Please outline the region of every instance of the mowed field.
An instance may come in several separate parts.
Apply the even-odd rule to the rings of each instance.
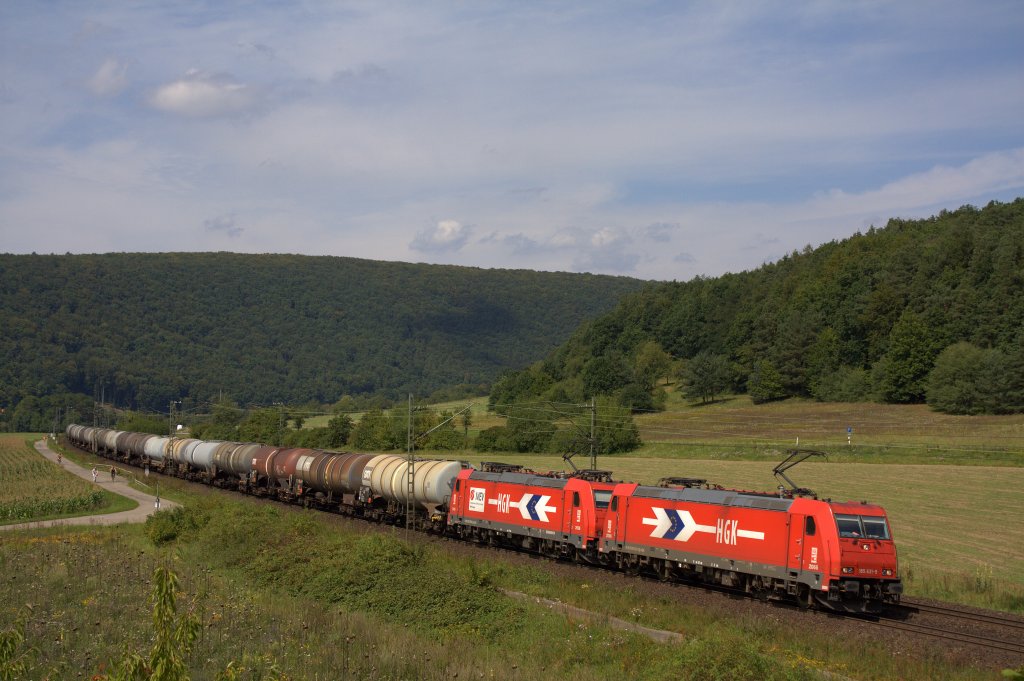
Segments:
[[[731,444],[739,446],[795,445],[798,439],[801,446],[827,448],[834,451],[847,445],[898,450],[929,450],[938,454],[945,452],[980,451],[995,454],[1016,453],[1024,465],[1024,414],[989,416],[960,416],[934,412],[926,405],[891,405],[871,403],[823,403],[802,399],[792,399],[755,406],[747,395],[734,396],[706,405],[683,402],[675,392],[670,392],[665,412],[639,415],[636,419],[643,440],[649,447],[671,442],[686,445],[709,444]]]
[[[709,404],[687,401],[668,384],[666,410],[658,412],[635,414],[634,419],[645,445],[635,454],[663,456],[697,456],[707,448],[733,447],[737,452],[754,452],[769,448],[800,446],[825,449],[839,454],[848,446],[893,454],[930,452],[933,458],[970,453],[989,455],[991,459],[1024,467],[1024,415],[959,416],[934,412],[926,405],[893,405],[870,403],[825,403],[796,398],[754,406],[748,395],[728,396]],[[506,424],[501,416],[487,411],[488,397],[475,398],[430,405],[434,410],[454,412],[471,405],[472,423],[468,432],[473,436],[487,428]],[[307,428],[326,426],[330,414],[307,417],[303,425]],[[353,420],[358,421],[362,413],[352,413]],[[461,420],[456,417],[456,428],[461,429]],[[546,403],[538,402],[537,408],[543,410]],[[558,405],[549,405],[553,413]]]
[[[57,465],[43,458],[28,445],[26,435],[6,434],[0,436],[0,515],[0,524],[16,523],[45,518],[95,512],[108,502],[103,492],[93,485],[64,471]]]

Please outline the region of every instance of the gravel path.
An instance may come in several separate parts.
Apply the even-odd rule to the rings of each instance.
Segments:
[[[137,490],[130,486],[127,479],[119,475],[117,480],[112,482],[109,473],[111,466],[104,464],[96,466],[101,473],[96,484],[110,491],[139,502],[136,508],[122,512],[74,517],[7,525],[0,525],[0,531],[74,525],[111,525],[123,523],[143,523],[148,516],[155,512],[156,497]],[[68,471],[92,483],[92,471],[67,459],[63,459],[59,464]],[[58,464],[58,454],[49,449],[45,440],[41,440],[35,443],[35,448],[41,455]],[[178,507],[177,503],[160,499],[160,510]]]

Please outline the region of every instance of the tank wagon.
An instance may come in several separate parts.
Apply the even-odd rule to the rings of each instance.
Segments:
[[[865,502],[835,502],[798,488],[770,493],[730,490],[695,479],[664,479],[659,487],[614,481],[588,470],[569,475],[526,471],[514,466],[491,464],[475,469],[460,461],[419,459],[412,463],[404,456],[336,452],[245,443],[158,437],[72,425],[65,432],[74,445],[130,464],[155,466],[158,471],[248,493],[385,523],[405,522],[408,501],[414,510],[416,527],[469,541],[502,546],[668,580],[711,584],[743,591],[757,597],[796,601],[803,606],[850,612],[865,612],[885,603],[897,603],[902,593],[895,543],[884,508]],[[775,469],[777,474],[792,464],[786,462]]]
[[[347,453],[236,442],[206,441],[193,438],[164,437],[70,424],[66,430],[67,437],[76,446],[131,465],[147,465],[159,472],[251,494],[384,522],[405,522],[407,501],[411,501],[417,524],[422,529],[442,530],[455,478],[467,466],[463,462],[419,459],[412,464],[411,487],[408,458],[399,456]]]

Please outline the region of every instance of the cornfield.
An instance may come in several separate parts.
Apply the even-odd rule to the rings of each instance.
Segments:
[[[0,437],[0,523],[27,521],[42,517],[74,514],[100,507],[103,503],[103,493],[87,482],[68,473],[55,464],[42,458],[35,452],[29,449],[22,437]]]

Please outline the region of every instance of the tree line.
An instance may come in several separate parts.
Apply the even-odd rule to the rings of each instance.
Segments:
[[[797,252],[750,272],[656,284],[623,297],[615,309],[582,325],[569,340],[542,361],[498,378],[489,395],[493,407],[539,399],[577,403],[602,395],[633,411],[661,410],[665,397],[659,381],[676,378],[690,399],[708,402],[725,393],[748,393],[757,403],[797,396],[832,401],[926,402],[936,409],[953,413],[1011,413],[1024,411],[1024,198],[1008,203],[993,202],[981,209],[969,206],[922,220],[891,219],[885,227]]]
[[[209,403],[225,396],[240,404],[333,404],[342,399],[385,406],[411,393],[440,401],[484,394],[499,372],[537,360],[563,341],[584,320],[611,308],[620,295],[644,285],[635,279],[584,274],[531,272],[369,261],[350,258],[212,253],[79,255],[0,255],[0,430],[49,430],[57,408],[74,401],[84,413],[86,400],[122,408],[166,412],[170,402]]]

